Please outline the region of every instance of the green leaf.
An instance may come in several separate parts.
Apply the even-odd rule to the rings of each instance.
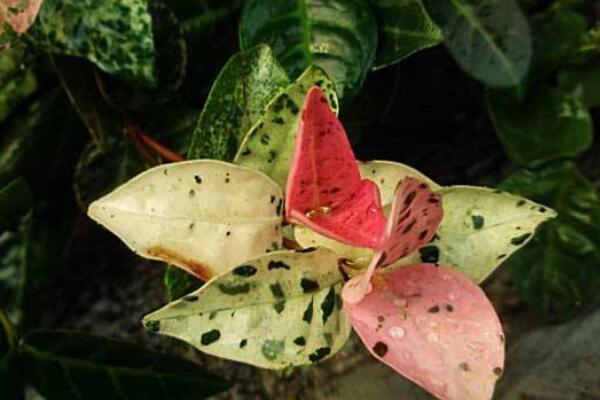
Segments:
[[[23,398],[23,393],[22,380],[19,374],[17,355],[15,351],[16,341],[16,333],[8,318],[2,309],[0,309],[0,392],[4,400],[19,400]]]
[[[8,227],[14,222],[30,211],[32,207],[32,195],[26,182],[22,178],[17,178],[5,186],[0,188],[0,233]]]
[[[505,87],[517,85],[521,81],[528,69],[532,54],[531,34],[527,20],[514,0],[426,0],[427,9],[432,19],[440,26],[445,38],[445,44],[455,59],[466,72],[490,86],[497,87]]]
[[[522,164],[534,164],[564,157],[574,156],[585,150],[591,145],[593,134],[591,117],[587,108],[582,101],[581,91],[567,92],[557,88],[541,85],[531,89],[529,94],[523,99],[519,99],[514,93],[504,91],[500,92],[488,92],[486,102],[496,131],[508,155],[516,162]]]
[[[206,371],[198,365],[187,360],[156,352],[129,344],[79,333],[57,332],[37,332],[25,336],[20,343],[20,351],[27,374],[33,385],[47,400],[144,399],[195,400],[204,399],[228,389],[230,385],[227,381]]]
[[[271,46],[275,55],[293,78],[299,76],[305,68],[313,64],[323,68],[334,83],[339,97],[347,102],[357,94],[374,60],[377,42],[377,24],[373,13],[366,0],[274,0],[267,2],[260,0],[247,0],[244,4],[240,25],[240,37],[242,49],[261,43],[266,43]]]
[[[257,171],[222,162],[210,160],[197,160],[159,166],[144,172],[90,205],[88,212],[89,216],[113,232],[140,256],[165,261],[180,267],[204,280],[224,272],[244,260],[281,247],[282,195],[280,187],[265,175]]]
[[[144,317],[144,325],[151,331],[182,339],[206,353],[268,369],[278,369],[317,362],[336,353],[345,343],[350,333],[351,327],[342,309],[340,294],[344,279],[338,270],[336,254],[326,249],[308,249],[300,252],[285,251],[273,253],[246,261],[229,272],[209,282],[202,288]]]
[[[404,59],[417,52],[436,45],[443,41],[443,36],[441,31],[430,18],[421,0],[369,0],[377,18],[379,27],[379,41],[374,68],[381,68],[391,65]]]
[[[28,33],[28,38],[38,49],[54,54],[68,55],[86,58],[104,71],[126,80],[152,86],[155,82],[155,55],[152,31],[152,22],[145,0],[122,0],[117,2],[110,0],[45,0],[43,4],[36,22]]]
[[[301,110],[303,106],[305,96],[312,86],[318,86],[322,88],[329,99],[330,104],[336,115],[338,110],[338,100],[332,83],[328,78],[323,70],[318,67],[311,66],[293,83],[282,92],[273,98],[262,115],[248,132],[239,149],[234,159],[234,163],[259,170],[267,174],[278,183],[281,187],[285,187],[292,161],[297,130],[302,115]]]
[[[187,159],[214,159],[228,161],[232,159],[245,134],[254,124],[269,101],[290,82],[284,71],[274,58],[268,46],[262,45],[234,55],[223,68],[214,83],[199,119],[191,141]]]
[[[0,122],[6,119],[9,114],[37,89],[38,84],[36,78],[31,70],[22,65],[25,50],[21,47],[13,47],[7,50],[0,50]]]
[[[595,187],[581,173],[573,162],[562,162],[537,170],[520,169],[504,181],[502,185],[504,189],[530,197],[543,202],[555,208],[559,217],[544,226],[537,237],[517,255],[507,262],[521,296],[534,310],[547,316],[560,318],[567,317],[584,306],[600,289],[600,227],[597,222],[600,218],[600,202]]]
[[[569,93],[578,92],[582,93],[583,101],[587,107],[595,108],[600,106],[600,68],[596,63],[591,63],[584,66],[571,68],[563,70],[559,73],[558,78],[559,86],[562,91]]]
[[[166,268],[164,278],[164,283],[168,301],[171,302],[199,288],[203,283],[196,277],[183,270],[169,264]]]

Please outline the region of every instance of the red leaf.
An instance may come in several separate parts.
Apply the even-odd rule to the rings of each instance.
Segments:
[[[372,284],[373,290],[358,304],[343,303],[348,315],[361,339],[374,356],[437,397],[444,400],[491,399],[496,379],[501,375],[504,362],[504,338],[501,325],[492,306],[481,289],[466,277],[454,270],[429,264],[405,266],[387,274],[375,274]]]
[[[302,118],[295,146],[295,153],[286,190],[286,217],[290,220],[302,223],[319,233],[348,244],[361,247],[379,248],[383,243],[385,227],[385,219],[380,202],[380,196],[377,187],[370,181],[361,179],[357,163],[343,127],[329,106],[327,99],[317,86],[310,90],[305,101]]]
[[[365,274],[355,278],[346,285],[343,292],[343,297],[346,302],[355,303],[361,300],[369,289],[369,283],[376,269],[389,265],[419,249],[433,238],[443,217],[443,212],[440,196],[432,192],[428,185],[417,179],[409,177],[401,181],[396,188],[392,204],[392,208],[388,218],[384,242],[381,249],[375,253],[371,262]]]

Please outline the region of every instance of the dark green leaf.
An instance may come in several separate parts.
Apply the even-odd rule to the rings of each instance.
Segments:
[[[369,0],[372,6],[378,21],[379,29],[379,43],[374,68],[381,68],[395,63],[421,50],[437,45],[443,41],[443,36],[441,31],[431,20],[425,9],[421,0]]]
[[[183,359],[145,349],[129,344],[82,334],[62,332],[37,332],[24,337],[20,344],[20,350],[25,370],[35,388],[49,400],[95,400],[118,399],[145,400],[150,399],[189,400],[204,399],[223,391],[229,387],[229,383],[223,379],[207,372],[198,365]]]
[[[0,188],[0,233],[3,231],[14,222],[30,211],[32,206],[32,198],[31,193],[27,184],[23,179],[19,178],[14,180],[5,186]]]
[[[506,262],[522,297],[533,309],[550,317],[565,317],[584,306],[591,297],[597,294],[600,286],[600,202],[594,186],[585,178],[572,162],[563,162],[538,170],[519,170],[507,179],[502,185],[503,189],[537,200],[554,208],[558,213],[558,218],[545,224],[531,242]]]
[[[271,46],[275,55],[289,73],[291,78],[297,78],[311,63],[320,66],[335,83],[338,97],[347,101],[357,94],[374,60],[377,41],[377,24],[373,13],[366,0],[272,0],[267,2],[263,0],[247,0],[244,5],[240,26],[240,36],[242,49],[261,43],[266,43]]]
[[[18,400],[23,398],[23,394],[22,381],[19,372],[17,356],[15,351],[16,333],[4,311],[0,308],[0,392],[3,400]]]
[[[427,8],[433,20],[440,26],[445,38],[445,43],[451,54],[465,71],[490,86],[499,87],[514,86],[521,81],[528,69],[532,53],[531,35],[527,20],[514,0],[426,0]]]
[[[519,99],[512,91],[487,92],[487,105],[495,128],[508,155],[516,162],[522,164],[534,164],[558,158],[576,155],[588,148],[593,138],[592,123],[588,108],[583,104],[580,91],[567,92],[556,88],[540,85],[531,89],[529,94],[523,99]]]
[[[285,87],[289,82],[284,71],[273,57],[271,51],[267,46],[261,45],[234,55],[223,68],[215,81],[200,117],[192,138],[188,154],[188,159],[201,159],[205,158],[221,160],[231,160],[235,154],[238,146],[246,133],[258,118],[260,114],[272,97]]]
[[[86,58],[104,71],[126,80],[151,85],[155,84],[155,65],[151,18],[145,0],[121,0],[117,2],[110,0],[45,0],[35,23],[28,33],[29,40],[39,49],[54,54],[69,55]]]
[[[583,94],[583,100],[586,105],[593,108],[600,107],[600,66],[596,63],[590,63],[588,65],[566,69],[560,72],[558,76],[559,86],[563,91],[572,92],[581,91]]]
[[[196,277],[177,267],[170,265],[168,265],[165,272],[164,279],[168,302],[173,301],[199,288],[203,283]]]
[[[18,46],[14,46],[7,50],[0,50],[0,122],[6,119],[9,114],[31,94],[37,89],[37,80],[31,70],[26,68],[22,63],[24,55],[24,49]]]

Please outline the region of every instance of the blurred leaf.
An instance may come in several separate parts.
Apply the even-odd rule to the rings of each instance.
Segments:
[[[285,73],[274,58],[268,46],[261,45],[234,55],[223,68],[215,81],[200,117],[192,138],[188,154],[188,159],[213,159],[230,161],[233,157],[239,144],[246,133],[256,121],[271,98],[286,86],[289,82]]]
[[[593,138],[593,130],[591,117],[587,108],[582,101],[582,96],[580,91],[567,92],[560,89],[543,85],[538,85],[530,90],[529,94],[523,99],[519,99],[514,93],[506,91],[499,92],[487,91],[487,106],[496,131],[508,155],[516,162],[521,164],[530,165],[564,157],[574,156],[585,150],[591,145]]]
[[[584,66],[570,68],[560,71],[558,77],[559,87],[566,92],[576,92],[580,91],[582,94],[583,100],[586,106],[591,108],[600,107],[600,66],[596,63],[591,63]]]
[[[544,225],[537,236],[524,248],[507,262],[521,296],[534,310],[550,317],[559,318],[568,316],[582,307],[592,296],[597,295],[600,285],[600,202],[594,186],[586,179],[572,162],[560,162],[538,170],[520,169],[503,182],[502,187],[507,190],[537,200],[554,208],[558,213],[558,217]]]
[[[87,215],[111,231],[140,256],[172,263],[204,280],[221,274],[248,258],[281,247],[282,196],[280,187],[265,175],[257,171],[214,160],[196,160],[158,166],[144,172],[91,204]]]
[[[24,337],[19,346],[25,370],[34,387],[49,400],[142,399],[196,400],[204,399],[228,389],[230,385],[227,381],[206,371],[196,364],[186,360],[152,351],[125,343],[83,334],[63,332],[37,332]]]
[[[26,221],[11,229],[0,233],[0,303],[8,316],[16,325],[22,321],[22,287],[24,280],[24,263],[23,259],[25,251],[26,243],[25,238],[27,226]]]
[[[250,129],[242,142],[234,159],[234,163],[250,168],[256,169],[263,172],[269,176],[283,188],[285,187],[293,159],[296,135],[302,115],[302,109],[306,95],[313,86],[321,87],[333,111],[337,114],[339,105],[333,84],[322,69],[312,65],[295,81],[270,101],[263,113],[254,126]]]
[[[152,31],[152,22],[145,0],[122,0],[118,2],[107,0],[45,0],[43,4],[36,22],[28,33],[28,38],[38,49],[54,54],[68,55],[86,58],[104,71],[126,80],[147,85],[155,85],[155,55]]]
[[[304,252],[282,251],[247,260],[241,265],[209,282],[200,289],[144,317],[144,324],[149,331],[180,338],[206,353],[268,369],[281,369],[293,366],[315,363],[336,353],[347,342],[351,329],[349,322],[341,308],[340,294],[344,280],[338,269],[337,256],[330,250],[322,248]]]
[[[38,13],[43,0],[4,0],[0,5],[0,36],[4,30],[10,29],[18,35],[21,35],[27,31],[34,22]]]
[[[156,75],[157,85],[153,88],[130,85],[103,73],[97,73],[97,80],[103,96],[108,103],[119,109],[132,110],[137,110],[163,104],[172,99],[184,80],[187,63],[187,51],[184,33],[175,14],[162,3],[154,1],[149,3],[148,7],[152,18],[152,26],[156,58]]]
[[[358,93],[368,71],[373,64],[377,43],[377,22],[367,0],[273,0],[266,2],[262,0],[245,0],[240,25],[240,35],[241,45],[243,49],[262,43],[267,43],[272,47],[273,53],[286,69],[292,79],[296,78],[309,66],[314,64],[324,69],[329,77],[333,80],[339,98],[348,102]]]
[[[26,182],[22,178],[18,178],[3,187],[0,187],[0,233],[3,231],[14,222],[30,211],[32,207],[32,195]]]
[[[167,299],[170,302],[175,300],[197,289],[202,285],[202,281],[193,275],[181,269],[171,265],[168,265],[165,271],[164,280],[164,284],[166,289]]]
[[[531,60],[532,48],[530,30],[527,20],[514,0],[426,0],[427,9],[432,19],[442,30],[447,48],[461,67],[472,76],[490,86],[497,87],[505,87],[517,85],[521,81],[528,69]]]
[[[36,90],[38,84],[33,72],[22,65],[24,54],[24,47],[13,47],[7,50],[0,51],[0,122],[6,119],[9,114],[30,95]]]
[[[23,392],[22,381],[19,372],[17,356],[15,349],[16,343],[16,333],[4,311],[0,307],[0,391],[3,400],[19,400],[23,398]]]
[[[443,41],[443,36],[441,31],[431,20],[421,0],[369,0],[378,19],[379,31],[379,41],[374,68],[382,68],[400,61],[421,50],[437,45]]]

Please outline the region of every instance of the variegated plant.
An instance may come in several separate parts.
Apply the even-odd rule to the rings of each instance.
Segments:
[[[208,282],[201,288],[144,317],[144,326],[151,331],[179,338],[207,353],[269,369],[281,369],[321,361],[341,350],[353,327],[373,355],[441,399],[490,399],[504,364],[504,338],[500,322],[478,283],[530,239],[539,224],[555,215],[553,211],[530,201],[490,189],[467,187],[441,187],[411,168],[392,162],[357,163],[347,137],[331,108],[338,102],[328,80],[318,69],[310,69],[273,100],[241,144],[235,160],[240,166],[206,159],[163,165],[145,172],[91,205],[89,215],[115,233],[140,256],[170,262]],[[294,235],[283,240],[283,223],[295,226]],[[296,243],[296,250],[281,249],[283,243]],[[313,83],[330,91],[326,94]]]

